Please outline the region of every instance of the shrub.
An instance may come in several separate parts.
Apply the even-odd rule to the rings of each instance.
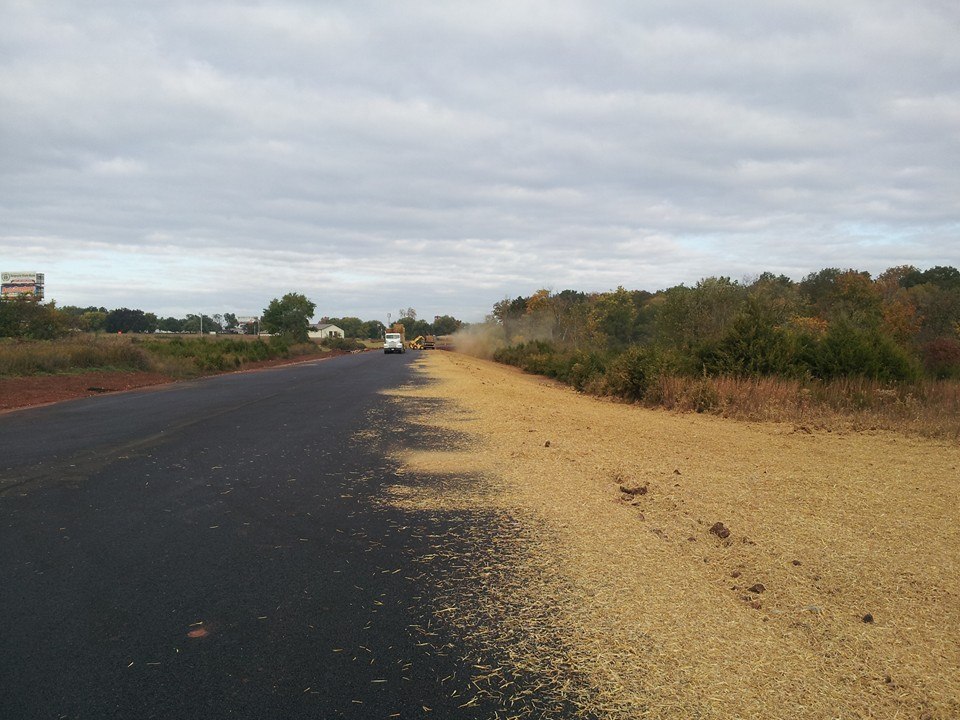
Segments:
[[[605,376],[606,387],[609,394],[625,399],[635,401],[643,399],[647,393],[651,380],[656,377],[656,370],[652,365],[650,352],[639,346],[631,346],[612,361],[607,369]]]
[[[603,353],[592,351],[578,351],[571,354],[569,358],[569,363],[564,377],[559,378],[575,387],[579,391],[585,390],[598,379],[603,377],[606,371],[608,359]]]
[[[357,339],[353,338],[327,337],[320,342],[321,346],[330,349],[351,352],[365,349],[365,345]]]
[[[895,341],[878,330],[857,328],[848,322],[841,321],[832,325],[816,347],[812,370],[814,375],[822,379],[830,379],[842,377],[861,377],[884,381],[910,381],[919,379],[921,374],[917,362]]]
[[[734,321],[725,336],[717,343],[702,347],[699,353],[704,370],[711,375],[731,374],[738,377],[789,374],[794,363],[790,340],[786,332],[776,325],[776,317],[757,300],[751,300]]]

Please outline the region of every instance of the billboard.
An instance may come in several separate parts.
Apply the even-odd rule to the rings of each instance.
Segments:
[[[38,300],[43,298],[44,288],[44,273],[21,271],[19,272],[0,272],[0,299],[29,298]]]

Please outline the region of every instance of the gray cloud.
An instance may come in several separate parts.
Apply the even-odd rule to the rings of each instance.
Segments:
[[[948,2],[684,2],[240,3],[220,2],[94,3],[11,3],[0,13],[0,257],[4,266],[46,271],[49,294],[63,303],[138,306],[165,314],[197,310],[252,313],[286,290],[306,291],[324,313],[382,317],[402,306],[478,319],[499,299],[542,287],[600,290],[622,285],[652,290],[714,274],[741,277],[769,269],[797,277],[829,265],[878,271],[899,263],[960,265],[960,135],[959,9]]]

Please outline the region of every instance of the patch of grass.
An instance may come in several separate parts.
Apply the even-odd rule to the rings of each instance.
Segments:
[[[276,336],[267,342],[258,338],[254,340],[204,337],[184,337],[162,338],[135,336],[101,336],[87,335],[47,341],[0,341],[0,377],[7,377],[80,372],[94,370],[129,371],[149,371],[182,377],[241,368],[252,362],[317,354],[322,351],[313,342],[294,344]]]
[[[49,374],[111,368],[128,371],[153,370],[150,357],[143,350],[124,339],[109,337],[91,337],[85,336],[60,340],[30,341],[8,341],[0,343],[0,376],[17,376]]]
[[[133,339],[138,344],[154,357],[156,364],[175,374],[185,374],[222,371],[241,368],[244,364],[280,358],[286,358],[319,353],[315,343],[291,343],[281,337],[272,337],[267,343],[258,338],[252,341],[226,338],[178,337],[170,339]]]
[[[745,378],[725,377],[699,378],[665,375],[656,378],[641,403],[649,407],[659,407],[684,412],[704,412],[742,420],[787,422],[819,428],[844,428],[858,430],[880,429],[955,440],[960,438],[960,383],[947,380],[927,380],[909,383],[888,383],[862,378],[846,378],[828,381],[805,381],[776,378]]]

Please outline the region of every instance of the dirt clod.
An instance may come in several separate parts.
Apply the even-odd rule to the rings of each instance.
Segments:
[[[633,486],[621,484],[620,487],[620,491],[626,494],[631,496],[640,495],[646,495],[648,492],[648,485],[637,486]]]
[[[862,620],[865,623],[873,623],[874,619],[871,613],[867,613],[863,615]]]
[[[727,539],[730,535],[730,530],[721,522],[717,522],[711,527],[709,532],[717,536],[722,539]]]
[[[765,592],[766,588],[762,583],[757,583],[748,588],[748,591],[753,593],[758,594]]]

